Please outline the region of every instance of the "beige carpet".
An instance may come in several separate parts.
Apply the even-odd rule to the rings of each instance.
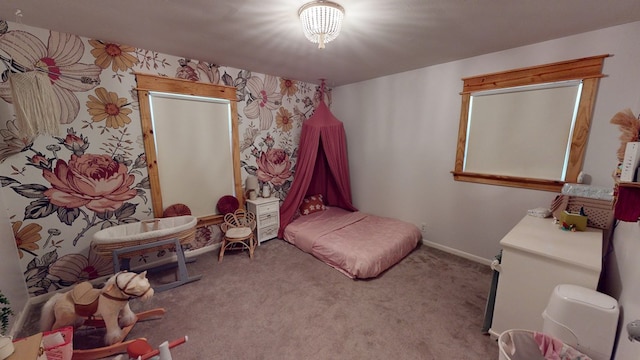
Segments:
[[[146,303],[135,300],[130,303],[136,312],[162,306],[168,311],[163,318],[137,323],[128,338],[145,337],[155,349],[161,342],[188,335],[189,342],[172,349],[173,360],[219,359],[498,359],[498,348],[496,342],[481,332],[486,301],[491,281],[490,268],[422,245],[402,261],[374,280],[353,280],[282,240],[275,239],[262,244],[256,251],[254,260],[250,260],[247,252],[227,252],[222,263],[217,263],[217,252],[204,254],[188,266],[190,275],[203,274],[202,280],[157,294]],[[27,322],[23,335],[35,332],[33,319]],[[153,277],[155,284],[168,279],[158,274]]]

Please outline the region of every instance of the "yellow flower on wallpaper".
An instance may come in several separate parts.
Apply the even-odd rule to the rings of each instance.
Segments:
[[[119,98],[115,92],[108,92],[103,86],[95,90],[97,97],[89,95],[89,101],[86,102],[90,116],[91,114],[93,122],[99,122],[106,119],[106,127],[116,129],[122,127],[131,122],[131,120],[128,115],[132,113],[131,109],[124,107],[130,105],[126,98]]]
[[[130,46],[104,42],[92,39],[88,43],[95,49],[91,49],[91,53],[96,59],[94,63],[103,69],[106,69],[110,64],[113,71],[124,71],[132,67],[138,63],[138,59],[129,53],[135,52],[135,48]]]
[[[283,132],[287,132],[290,131],[293,127],[293,119],[292,115],[286,108],[282,107],[281,106],[277,113],[276,118],[276,123],[279,129],[280,127]]]
[[[18,247],[19,257],[22,258],[23,254],[22,249],[28,252],[32,252],[40,248],[36,243],[41,239],[41,235],[38,233],[43,229],[40,225],[33,223],[27,225],[21,229],[23,222],[21,221],[17,221],[12,223],[12,227],[17,247]]]
[[[298,90],[297,81],[283,78],[281,78],[280,81],[280,91],[283,96],[293,96],[296,94]]]

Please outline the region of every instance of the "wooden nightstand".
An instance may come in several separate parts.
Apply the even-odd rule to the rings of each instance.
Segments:
[[[256,228],[256,234],[259,246],[262,241],[265,241],[277,237],[280,222],[279,215],[279,199],[275,197],[269,198],[258,198],[254,200],[247,200],[247,210],[251,212],[255,213],[257,221]]]

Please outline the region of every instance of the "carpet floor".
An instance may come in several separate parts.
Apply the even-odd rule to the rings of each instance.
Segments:
[[[137,322],[128,338],[145,337],[154,349],[163,341],[188,336],[187,342],[170,350],[175,360],[234,359],[498,359],[497,342],[481,332],[492,272],[488,267],[426,246],[420,246],[399,263],[375,279],[353,280],[282,240],[274,239],[257,247],[254,259],[250,260],[247,251],[226,252],[223,262],[217,262],[217,252],[199,255],[188,267],[190,276],[201,275],[203,279],[158,293],[146,303],[135,299],[130,302],[134,312],[160,307],[168,310],[162,318]],[[39,309],[33,309],[20,334],[24,336],[36,333]],[[172,272],[149,274],[154,285],[175,280]],[[78,346],[87,341],[84,337],[74,336]]]

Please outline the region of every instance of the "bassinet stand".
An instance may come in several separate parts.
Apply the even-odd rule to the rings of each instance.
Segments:
[[[165,248],[173,244],[175,246],[176,254],[178,259],[177,263],[177,280],[173,282],[153,287],[155,292],[159,292],[167,290],[201,279],[202,275],[193,276],[189,276],[186,265],[187,261],[179,239],[175,238],[171,239],[162,240],[151,243],[137,245],[115,249],[113,251],[113,257],[114,273],[124,270],[129,270],[129,262],[132,254],[142,252],[156,248]],[[151,269],[157,271],[171,267],[176,266],[175,264],[161,265]],[[122,264],[119,262],[122,257]]]

